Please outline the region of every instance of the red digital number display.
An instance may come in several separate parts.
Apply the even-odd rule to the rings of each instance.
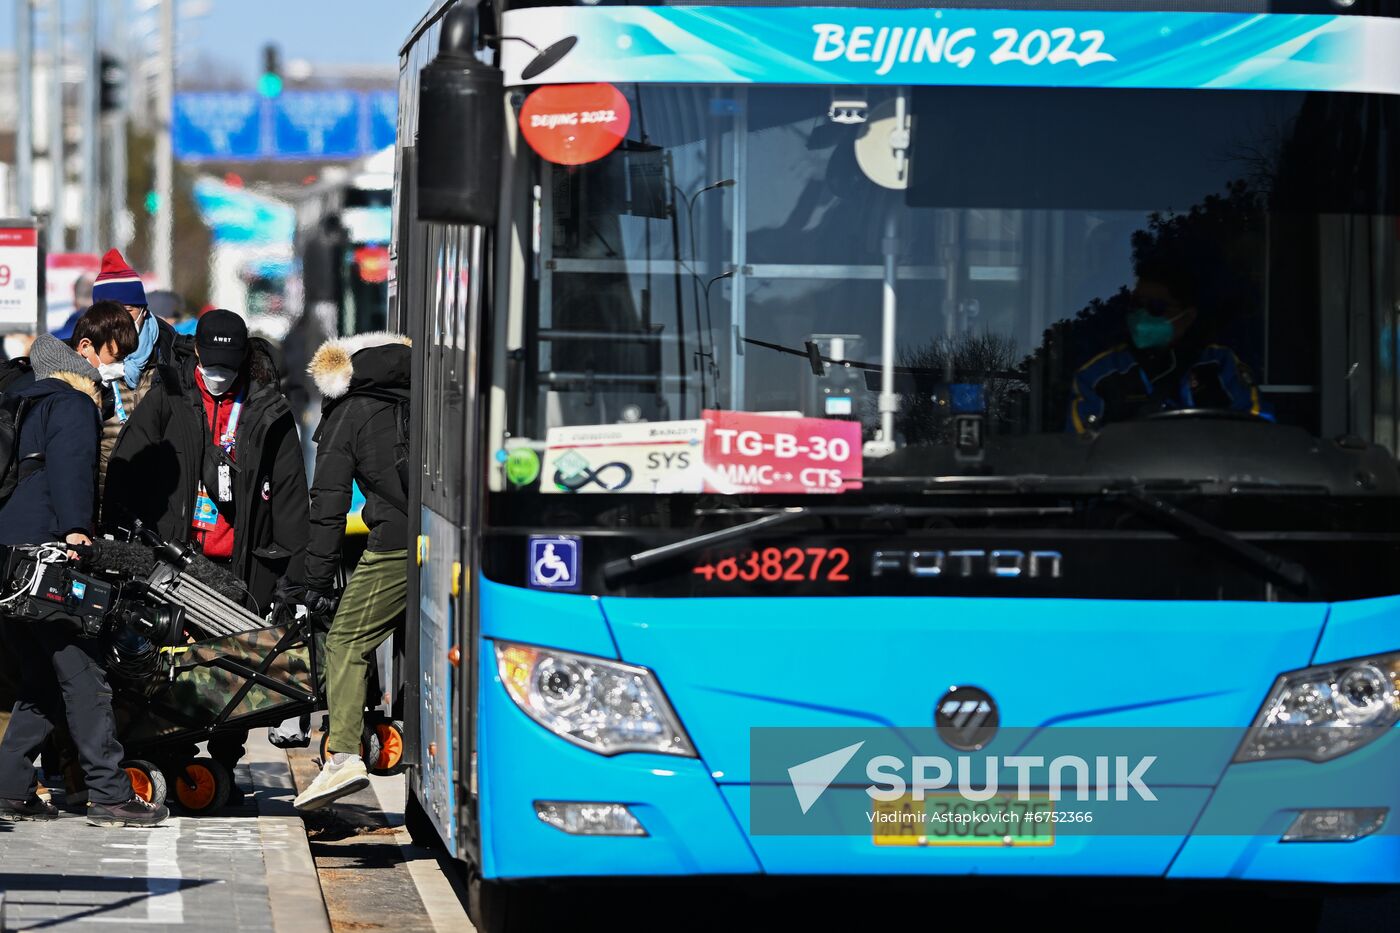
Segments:
[[[846,548],[794,547],[771,547],[748,551],[692,567],[692,573],[707,581],[757,583],[825,581],[830,582],[849,582],[850,553]]]

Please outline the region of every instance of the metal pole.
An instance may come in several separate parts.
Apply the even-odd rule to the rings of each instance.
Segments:
[[[84,49],[82,57],[85,75],[82,83],[81,104],[82,134],[80,148],[82,167],[81,171],[82,201],[78,246],[79,252],[96,253],[101,206],[98,194],[98,136],[100,132],[98,105],[98,89],[101,79],[97,37],[98,25],[98,0],[87,0],[87,13],[84,36]]]
[[[124,107],[112,114],[109,160],[109,215],[110,247],[124,250],[128,244],[127,239],[128,224],[126,219],[128,210],[128,194],[127,131],[128,113]]]
[[[109,154],[109,246],[123,250],[128,246],[128,189],[127,128],[135,97],[144,92],[144,82],[132,66],[130,31],[125,25],[127,0],[109,0],[116,45],[115,52],[122,65],[126,78],[120,107],[111,114],[111,132]]]
[[[48,250],[50,255],[66,251],[64,206],[65,184],[63,105],[63,27],[62,0],[48,0],[50,13],[48,42],[50,58],[49,115],[49,157],[51,173],[51,198],[48,234]]]
[[[153,250],[155,273],[164,288],[173,288],[173,159],[171,135],[174,87],[175,0],[161,0],[160,50],[159,55],[158,98],[156,118],[156,163],[155,167],[157,204]]]
[[[23,218],[33,214],[33,143],[32,132],[33,110],[33,0],[18,0],[16,5],[18,14],[16,22],[18,78],[17,84],[18,104],[16,145],[17,149],[17,214]]]

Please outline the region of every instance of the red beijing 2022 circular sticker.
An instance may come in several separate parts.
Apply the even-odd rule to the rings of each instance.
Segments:
[[[578,165],[596,161],[614,150],[625,136],[630,124],[630,107],[624,95],[609,83],[540,86],[528,96],[521,110],[519,120],[522,133],[529,144],[542,158],[557,164]]]

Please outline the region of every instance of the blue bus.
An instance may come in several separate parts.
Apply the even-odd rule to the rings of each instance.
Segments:
[[[478,923],[501,928],[530,881],[670,876],[1002,876],[1302,885],[1380,919],[1400,888],[1400,468],[1400,17],[1371,0],[1230,0],[888,3],[884,4],[435,2],[402,50],[390,314],[414,338],[416,567],[410,577],[407,825],[468,864]]]

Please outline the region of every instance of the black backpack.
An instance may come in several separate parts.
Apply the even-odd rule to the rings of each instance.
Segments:
[[[9,390],[10,386],[23,377],[31,375],[33,371],[29,359],[25,357],[18,357],[11,360],[7,360],[0,364],[0,392],[5,392]]]
[[[43,464],[43,454],[30,454],[26,457],[20,457],[20,430],[32,404],[32,400],[23,395],[16,395],[12,392],[0,392],[0,507],[14,495],[15,486],[20,485],[21,466]]]

